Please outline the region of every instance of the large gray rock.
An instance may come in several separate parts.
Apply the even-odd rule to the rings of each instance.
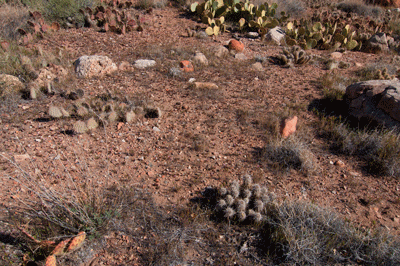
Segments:
[[[366,50],[368,52],[375,53],[379,53],[385,51],[387,51],[389,48],[386,35],[385,33],[378,33],[374,35],[367,41]]]
[[[353,116],[359,119],[365,118],[369,120],[372,120],[389,127],[400,126],[400,82],[397,80],[372,80],[368,81],[360,82],[351,85],[346,88],[345,98],[349,108],[349,113]]]
[[[84,55],[77,59],[74,63],[76,75],[80,78],[90,78],[95,76],[100,77],[98,76],[103,76],[107,74],[110,74],[118,70],[117,66],[112,61],[109,57],[96,55],[90,56]]]

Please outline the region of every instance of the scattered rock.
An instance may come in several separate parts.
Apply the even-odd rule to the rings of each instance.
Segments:
[[[19,155],[15,155],[13,156],[14,158],[15,162],[19,163],[24,161],[30,159],[30,155],[28,154],[23,154]]]
[[[388,51],[389,47],[388,46],[386,35],[385,33],[378,33],[374,35],[367,41],[367,42],[365,50],[368,52],[373,53],[379,53],[384,51]]]
[[[259,33],[255,32],[248,32],[246,35],[246,37],[253,39],[257,39],[259,37]]]
[[[209,37],[205,31],[200,31],[196,33],[196,37],[199,39],[208,39]]]
[[[244,44],[237,40],[233,39],[231,41],[230,39],[228,46],[230,51],[239,52],[239,53],[243,52],[244,48]]]
[[[194,57],[193,58],[193,62],[196,64],[207,66],[208,65],[208,61],[206,57],[203,53],[199,52],[196,52]]]
[[[349,113],[353,116],[359,119],[364,119],[375,121],[388,127],[399,126],[400,118],[400,82],[396,80],[370,80],[368,81],[354,83],[346,88],[345,99],[349,107]]]
[[[216,89],[220,88],[214,83],[208,82],[194,82],[192,83],[194,88],[197,89]]]
[[[141,69],[142,69],[155,66],[156,65],[156,61],[155,60],[145,59],[139,59],[134,62],[134,67]]]
[[[261,63],[259,62],[254,63],[251,67],[255,70],[258,71],[262,72],[260,71],[264,71],[264,69]]]
[[[278,45],[280,45],[282,40],[285,36],[285,31],[279,27],[278,26],[269,30],[267,34],[265,36],[265,40],[268,41],[272,41]]]
[[[330,54],[330,57],[335,60],[340,60],[343,56],[343,54],[339,52],[334,52]]]
[[[247,60],[248,58],[242,53],[238,53],[236,54],[235,55],[235,59],[242,60]]]
[[[24,88],[24,84],[16,77],[11,75],[4,74],[0,74],[0,97],[20,92]]]
[[[123,61],[123,63],[122,61],[118,67],[118,70],[121,71],[133,71],[134,68],[133,67],[129,62],[125,61]]]
[[[343,161],[339,160],[335,161],[334,164],[335,166],[344,167],[345,165]]]
[[[185,72],[193,72],[194,70],[194,68],[191,62],[187,60],[184,60],[180,62],[180,66],[182,71]]]
[[[115,63],[113,63],[111,59],[106,56],[102,56],[96,55],[90,56],[84,55],[77,59],[74,63],[76,75],[80,78],[90,78],[96,76],[100,77],[114,72],[118,69]]]
[[[171,69],[170,67],[169,74],[170,76],[175,77],[180,76],[182,74],[182,70],[180,68],[172,67]]]
[[[298,120],[297,116],[295,116],[293,117],[287,118],[282,121],[281,124],[280,129],[280,133],[283,138],[286,138],[295,133],[296,129],[297,122]]]
[[[229,50],[226,47],[222,46],[217,46],[214,53],[215,53],[215,56],[219,58],[225,57],[229,54]]]

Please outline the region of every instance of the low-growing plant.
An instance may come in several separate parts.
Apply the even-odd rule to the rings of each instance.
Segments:
[[[333,121],[335,122],[328,124],[323,128],[321,133],[331,141],[331,147],[333,151],[347,155],[355,156],[361,159],[365,162],[365,169],[370,173],[380,176],[392,176],[397,178],[400,177],[400,136],[398,132],[394,130],[376,129],[372,130],[364,129],[351,129],[346,124]]]

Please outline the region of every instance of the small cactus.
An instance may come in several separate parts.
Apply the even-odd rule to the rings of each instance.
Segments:
[[[108,116],[108,121],[109,123],[113,123],[117,121],[119,117],[118,118],[118,113],[114,111],[113,111],[109,113]]]
[[[85,133],[88,129],[85,122],[81,121],[76,121],[73,125],[73,129],[75,133],[80,134],[81,134]]]
[[[83,117],[87,116],[89,113],[88,109],[87,108],[83,106],[79,106],[76,111],[78,116]]]
[[[225,200],[224,199],[220,199],[217,204],[217,207],[220,209],[222,209],[227,206],[227,204]]]
[[[250,175],[246,175],[243,177],[244,185],[243,183],[244,188],[248,189],[251,188],[252,184],[253,180],[252,182],[252,177]]]
[[[224,214],[225,218],[229,219],[233,218],[233,217],[235,214],[235,212],[233,208],[229,207],[225,209]]]
[[[86,124],[87,124],[87,129],[89,130],[93,130],[97,128],[98,126],[98,124],[95,118],[91,117],[93,118],[89,118]]]
[[[221,196],[225,196],[228,192],[226,188],[225,187],[221,187],[219,190],[220,197]]]
[[[53,105],[49,107],[49,109],[48,114],[51,116],[49,117],[56,118],[61,118],[63,115],[62,111],[57,106],[53,106]]]
[[[253,191],[253,196],[256,198],[260,198],[261,194],[261,189],[260,185],[256,184],[254,184],[252,189]]]
[[[234,199],[231,195],[227,195],[225,200],[228,206],[229,206],[233,205],[234,201]]]

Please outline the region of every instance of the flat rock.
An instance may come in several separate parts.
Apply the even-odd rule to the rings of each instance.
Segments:
[[[145,59],[139,59],[134,62],[134,67],[141,69],[142,69],[155,66],[156,65],[156,61],[155,60]]]
[[[215,56],[219,58],[221,58],[226,57],[229,53],[229,51],[226,47],[222,46],[217,46],[214,51]]]
[[[77,59],[74,63],[76,75],[80,78],[90,78],[96,76],[103,76],[107,74],[110,74],[118,70],[116,64],[112,62],[112,60],[106,56],[102,56],[96,55],[90,56],[84,55]]]

